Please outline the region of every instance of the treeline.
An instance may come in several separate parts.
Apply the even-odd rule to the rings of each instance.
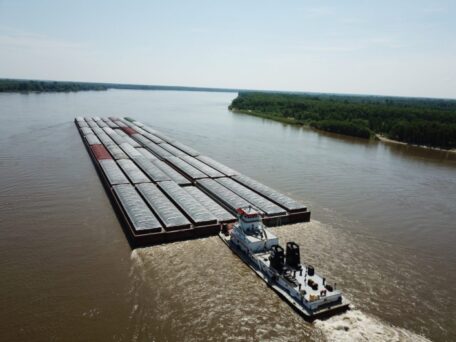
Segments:
[[[94,90],[106,90],[108,89],[104,84],[90,83],[69,82],[51,81],[20,80],[19,80],[0,79],[0,92],[72,92]]]
[[[456,148],[456,100],[383,97],[372,96],[291,94],[273,93],[242,92],[231,102],[230,109],[250,114],[275,118],[279,120],[308,125],[323,130],[363,138],[369,138],[376,134],[381,134],[393,139],[409,143],[444,148]]]
[[[130,84],[106,83],[75,82],[55,81],[23,80],[13,79],[0,79],[0,92],[67,92],[76,91],[99,90],[117,89],[136,90],[156,90],[179,91],[193,91],[216,92],[238,92],[238,89],[215,88],[197,87],[173,86],[152,85]]]
[[[371,137],[372,133],[368,128],[361,124],[356,124],[358,123],[350,121],[332,120],[322,120],[320,121],[314,121],[310,123],[311,126],[318,129],[330,132],[352,136],[357,137],[369,139]]]

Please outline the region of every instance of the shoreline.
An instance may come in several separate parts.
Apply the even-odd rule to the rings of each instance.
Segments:
[[[380,134],[375,133],[375,138],[384,143],[388,143],[393,144],[402,145],[421,148],[424,149],[443,152],[454,153],[456,154],[456,149],[446,149],[435,147],[428,146],[424,145],[418,145],[400,141],[388,138]]]
[[[229,111],[235,113],[249,115],[266,119],[268,119],[279,122],[284,123],[295,125],[303,126],[306,127],[310,127],[310,125],[299,122],[297,122],[294,118],[288,117],[278,117],[274,115],[270,115],[262,113],[260,113],[250,110],[242,110],[228,107]]]
[[[317,129],[312,127],[308,124],[297,122],[293,118],[285,117],[278,117],[271,115],[260,113],[250,110],[241,110],[234,108],[227,108],[232,112],[254,116],[279,122],[289,124],[310,128],[317,132],[334,133],[328,131]],[[407,146],[416,147],[428,150],[451,153],[456,154],[456,149],[445,149],[441,148],[422,145],[417,145],[404,142],[396,140],[390,139],[378,133],[374,133],[374,135],[371,139],[380,141],[383,143],[387,143]],[[369,141],[370,139],[365,139],[344,134],[340,134],[348,137],[361,139]]]

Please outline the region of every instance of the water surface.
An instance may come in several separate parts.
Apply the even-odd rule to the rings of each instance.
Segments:
[[[353,338],[375,340],[417,340],[420,336],[439,341],[456,340],[456,299],[453,292],[456,281],[456,159],[452,154],[398,145],[375,143],[327,134],[228,111],[227,106],[236,94],[218,93],[110,90],[106,92],[84,92],[68,94],[0,94],[0,273],[0,341],[47,340],[203,340],[247,339],[256,340],[349,340]],[[132,252],[72,120],[77,115],[131,116],[145,122],[212,157],[307,204],[312,211],[313,222],[274,229],[282,241],[293,240],[301,244],[303,261],[312,264],[340,287],[353,302],[355,309],[347,314],[313,324],[306,323],[275,295],[215,237],[141,249]]]

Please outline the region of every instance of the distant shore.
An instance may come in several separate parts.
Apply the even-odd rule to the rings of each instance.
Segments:
[[[66,82],[50,81],[28,80],[4,79],[0,79],[0,93],[48,93],[50,92],[55,93],[68,92],[91,91],[105,91],[109,88],[102,84],[83,82]]]
[[[241,89],[219,88],[196,87],[184,86],[149,85],[135,84],[106,83],[94,82],[59,81],[41,80],[11,79],[4,79],[0,78],[0,93],[43,93],[48,92],[52,93],[59,92],[97,91],[103,91],[111,89],[136,90],[153,90],[176,91],[187,91],[210,92],[225,92],[236,93],[242,90]]]

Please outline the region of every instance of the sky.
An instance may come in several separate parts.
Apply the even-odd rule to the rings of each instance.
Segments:
[[[297,1],[239,0],[175,1],[114,1],[52,1],[0,0],[0,78],[13,78],[171,85],[314,92],[456,98],[456,1],[385,0],[379,1]]]

